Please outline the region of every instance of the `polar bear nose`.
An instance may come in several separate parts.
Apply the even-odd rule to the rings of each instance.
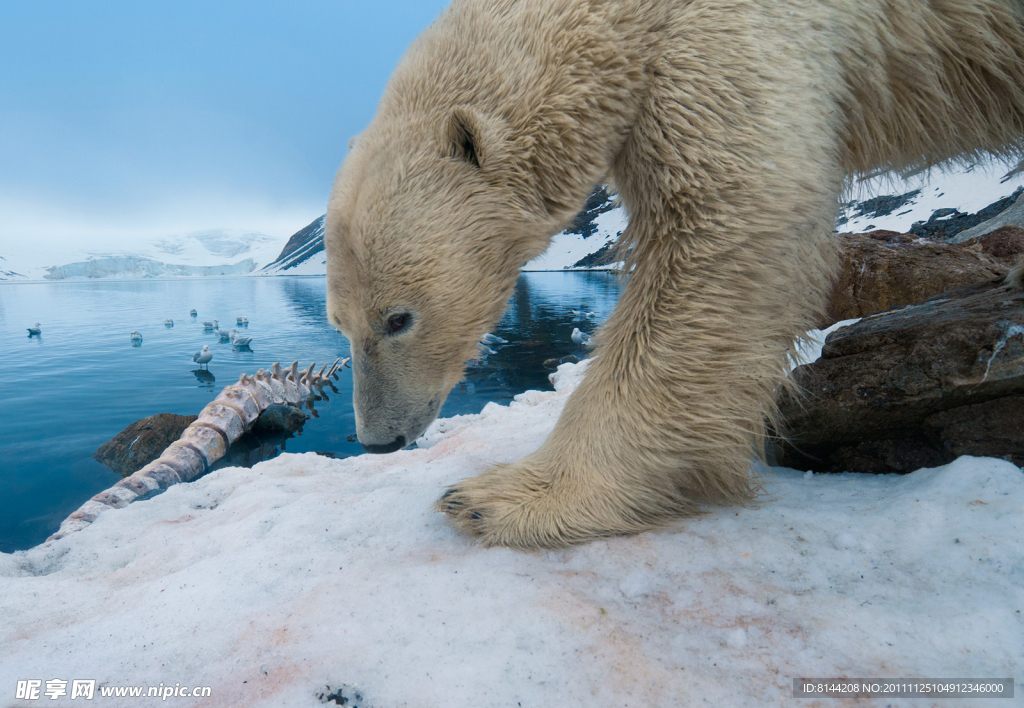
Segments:
[[[405,436],[399,435],[395,440],[390,443],[384,444],[361,444],[366,452],[374,454],[387,454],[398,450],[406,446],[406,440]]]

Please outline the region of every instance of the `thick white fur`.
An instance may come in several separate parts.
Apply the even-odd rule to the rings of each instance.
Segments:
[[[562,546],[602,536],[639,531],[711,504],[748,503],[757,492],[749,461],[761,444],[786,372],[785,354],[823,308],[837,262],[831,235],[839,196],[850,174],[923,166],[984,151],[1019,155],[1024,133],[1024,9],[1015,0],[457,0],[411,47],[387,88],[376,117],[354,146],[336,181],[328,213],[329,316],[351,338],[355,360],[357,427],[361,441],[376,444],[421,432],[504,307],[518,272],[578,210],[594,183],[613,180],[632,216],[622,244],[631,248],[629,282],[615,312],[598,333],[597,358],[546,442],[534,455],[457,484],[438,502],[458,526],[486,543],[525,548]],[[397,334],[386,331],[387,316],[407,312],[413,324]]]

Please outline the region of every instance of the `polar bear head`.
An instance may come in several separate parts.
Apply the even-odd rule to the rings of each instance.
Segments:
[[[477,341],[496,324],[513,290],[521,266],[544,249],[557,227],[548,212],[524,196],[532,192],[515,157],[513,143],[502,121],[463,104],[437,115],[398,120],[381,114],[353,144],[333,186],[325,226],[325,242],[328,260],[327,304],[329,320],[349,338],[353,360],[354,402],[358,439],[369,452],[389,452],[413,443],[435,418],[449,391],[463,376],[464,363],[478,355]]]

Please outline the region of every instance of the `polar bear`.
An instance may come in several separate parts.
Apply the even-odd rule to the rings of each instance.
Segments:
[[[597,333],[596,357],[547,440],[534,454],[453,485],[437,503],[458,527],[487,543],[522,548],[554,547],[644,530],[713,505],[747,503],[758,493],[750,462],[760,449],[787,371],[786,353],[824,307],[837,262],[832,232],[841,192],[849,175],[926,166],[986,151],[1019,156],[1024,134],[1024,5],[1018,0],[456,0],[413,44],[394,72],[372,122],[355,141],[336,178],[327,212],[328,317],[351,340],[357,437],[369,452],[390,452],[413,442],[433,419],[482,337],[498,322],[520,270],[577,212],[595,184],[614,183],[631,217],[621,245],[628,250],[628,282],[614,313]]]

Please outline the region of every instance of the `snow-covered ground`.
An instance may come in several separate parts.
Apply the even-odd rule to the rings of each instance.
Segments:
[[[849,193],[844,196],[844,202],[859,202],[882,195],[904,195],[919,189],[919,194],[909,198],[908,202],[887,215],[877,216],[870,214],[854,217],[854,210],[846,209],[843,213],[851,219],[837,228],[842,233],[859,233],[882,228],[906,234],[915,222],[928,220],[935,210],[950,208],[965,213],[974,213],[1004,197],[1011,195],[1017,188],[1024,185],[1024,172],[1004,179],[1005,175],[1015,168],[1017,161],[999,160],[988,160],[972,166],[949,165],[903,179],[890,172],[870,179],[855,183]]]
[[[531,553],[479,548],[429,508],[446,484],[531,452],[544,440],[587,363],[559,367],[554,391],[523,393],[510,407],[489,404],[481,414],[437,421],[416,450],[338,460],[290,453],[248,469],[226,468],[154,498],[103,514],[91,527],[59,542],[0,557],[0,691],[8,706],[63,705],[70,697],[13,702],[17,680],[94,679],[102,686],[210,686],[209,699],[171,698],[174,705],[315,706],[325,686],[357,685],[367,707],[581,706],[968,705],[960,699],[932,702],[913,699],[807,701],[790,698],[792,677],[1021,677],[1024,669],[1024,473],[1007,461],[971,458],[904,476],[814,475],[779,469],[765,470],[765,502],[756,509],[722,509],[639,536],[606,540],[567,550]],[[140,705],[140,700],[109,698],[104,705]]]
[[[122,278],[185,275],[217,275],[228,265],[228,274],[243,275],[276,259],[287,239],[253,232],[219,230],[179,236],[154,236],[127,242],[123,235],[95,236],[85,244],[65,242],[56,248],[27,239],[5,239],[0,248],[0,280],[44,280],[93,277]]]
[[[521,270],[528,271],[559,271],[572,266],[581,259],[597,251],[616,240],[618,236],[626,227],[628,220],[625,210],[620,206],[597,216],[594,220],[597,231],[585,239],[581,235],[563,232],[554,236],[549,247],[544,253],[527,263]]]

